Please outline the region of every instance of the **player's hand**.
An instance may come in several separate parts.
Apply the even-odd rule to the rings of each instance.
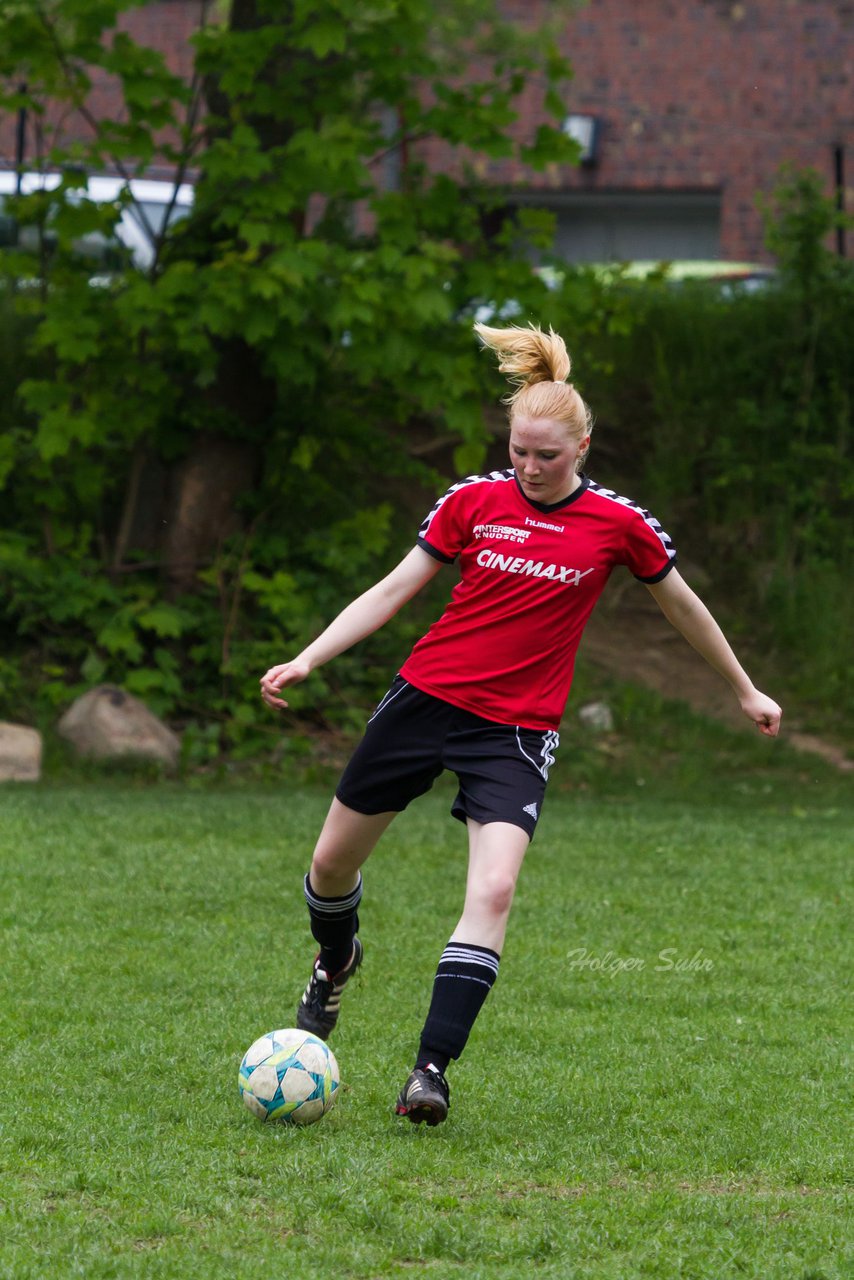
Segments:
[[[306,679],[310,672],[310,668],[307,662],[297,659],[290,662],[276,665],[270,668],[260,680],[261,694],[264,701],[270,706],[277,709],[285,709],[288,705],[287,701],[278,696],[281,689]]]
[[[780,728],[782,713],[780,706],[771,699],[759,691],[754,689],[751,693],[740,699],[740,704],[744,712],[756,725],[759,730],[767,736],[777,736]]]

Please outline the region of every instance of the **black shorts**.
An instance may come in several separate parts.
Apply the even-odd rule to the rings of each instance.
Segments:
[[[522,827],[532,838],[540,813],[549,769],[559,742],[559,733],[505,725],[490,721],[418,690],[398,675],[368,722],[364,736],[340,779],[336,794],[342,804],[365,815],[401,811],[415,798],[427,792],[444,768],[454,772],[460,787],[451,809],[453,816],[464,822],[469,818],[481,824],[499,820]]]

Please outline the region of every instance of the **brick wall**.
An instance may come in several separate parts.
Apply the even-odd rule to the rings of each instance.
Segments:
[[[160,0],[129,11],[121,16],[119,26],[140,43],[157,49],[164,53],[169,69],[187,80],[192,76],[193,50],[189,42],[198,25],[200,5],[197,0]],[[91,136],[91,131],[79,114],[64,109],[48,111],[41,126],[30,116],[27,129],[27,156],[31,159],[39,151],[35,130],[40,127],[43,135],[41,150],[45,153],[59,138],[66,142]],[[93,88],[86,105],[96,119],[110,118],[120,111],[120,100],[116,83],[102,72],[96,70],[93,74]],[[15,117],[0,115],[0,165],[6,167],[14,164],[15,150]],[[156,168],[148,171],[150,177],[169,177],[169,170]]]
[[[567,93],[569,110],[597,115],[602,121],[600,163],[592,170],[562,169],[534,179],[532,185],[574,190],[719,190],[721,194],[721,256],[729,258],[762,258],[761,225],[755,206],[755,192],[772,189],[778,168],[785,160],[818,168],[833,183],[835,146],[846,147],[849,210],[854,206],[854,3],[816,0],[589,0],[567,24],[563,46],[576,72]],[[506,8],[530,15],[532,5],[513,3]],[[494,177],[524,182],[524,174],[504,172]],[[534,123],[532,102],[522,120],[526,130]]]
[[[761,226],[755,207],[755,192],[772,188],[779,165],[786,160],[820,169],[832,187],[834,147],[845,148],[849,210],[854,205],[854,0],[589,0],[566,23],[562,44],[576,71],[567,93],[568,110],[596,115],[602,122],[599,164],[589,169],[560,167],[536,176],[504,163],[490,164],[483,173],[498,183],[559,192],[685,191],[721,193],[720,254],[727,258],[762,259]],[[191,63],[188,39],[197,22],[198,0],[163,0],[132,11],[123,20],[134,36],[165,50],[174,69],[188,75]],[[505,13],[528,25],[549,11],[548,0],[504,0]],[[526,93],[518,128],[525,135],[537,124],[534,87]],[[14,119],[0,121],[0,151],[10,161],[14,153]],[[115,110],[111,85],[99,84],[94,104],[98,112]],[[437,147],[426,148],[430,160],[445,167],[448,160]]]

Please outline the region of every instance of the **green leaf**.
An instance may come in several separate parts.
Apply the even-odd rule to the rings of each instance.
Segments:
[[[143,657],[143,649],[138,637],[131,612],[123,608],[111,618],[97,633],[97,643],[109,653],[113,655],[119,655],[128,661],[137,662]]]
[[[137,616],[138,625],[142,628],[154,632],[158,637],[165,638],[169,637],[176,638],[182,635],[190,622],[190,618],[186,611],[164,601],[159,601],[153,605],[142,610]]]
[[[82,679],[90,686],[94,686],[100,683],[103,679],[107,669],[105,661],[92,649],[87,655],[80,668]]]
[[[74,412],[68,405],[64,405],[43,412],[34,439],[34,445],[41,459],[48,462],[67,455],[78,445],[86,446],[97,437],[99,424],[93,416],[82,411]]]
[[[290,456],[290,461],[292,465],[304,471],[310,470],[322,447],[321,441],[315,437],[303,436],[295,446]]]
[[[459,475],[477,474],[482,468],[486,452],[486,443],[482,441],[471,440],[456,446],[453,454],[454,468]]]
[[[294,44],[298,47],[309,49],[317,58],[323,58],[332,53],[343,53],[346,47],[346,39],[347,31],[343,21],[336,22],[326,21],[314,23],[306,29],[294,37]]]

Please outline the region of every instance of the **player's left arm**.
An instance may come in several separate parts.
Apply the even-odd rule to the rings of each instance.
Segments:
[[[709,610],[676,570],[672,569],[662,581],[647,586],[666,618],[700,654],[731,686],[744,712],[766,736],[776,736],[779,730],[782,712],[778,704],[757,689],[737,659],[721,629]]]

